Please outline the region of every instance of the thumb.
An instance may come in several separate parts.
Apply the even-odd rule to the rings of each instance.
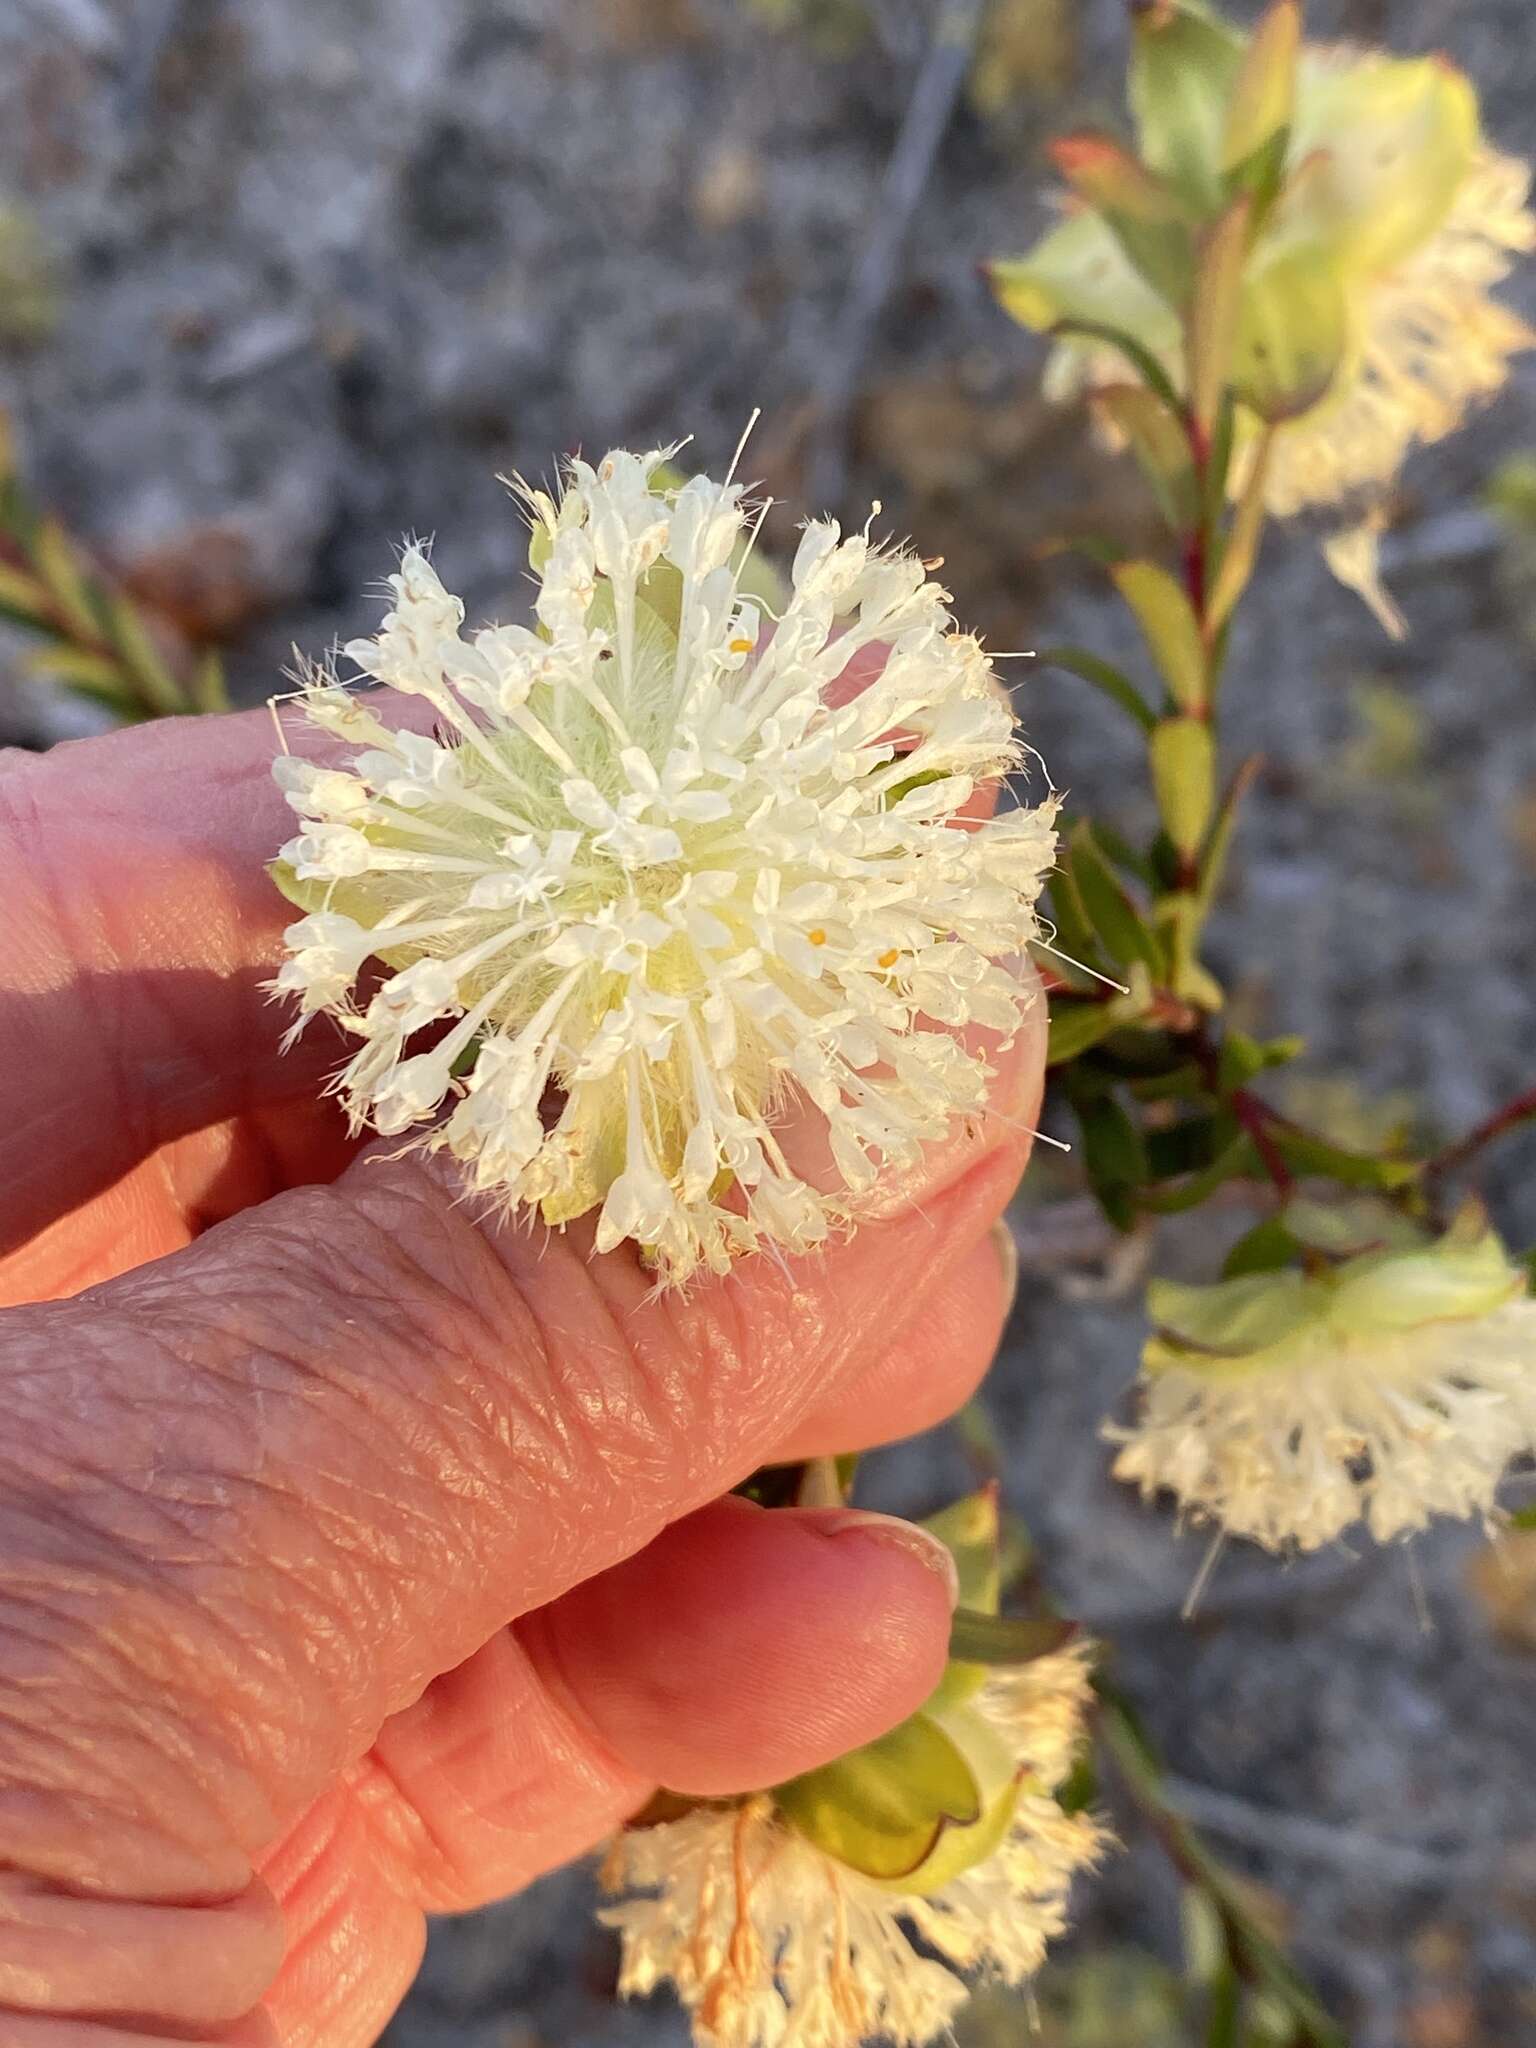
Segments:
[[[0,1379],[0,1490],[20,1567],[69,1588],[71,1627],[107,1631],[130,1686],[138,1809],[180,1815],[190,1861],[182,1894],[205,1888],[212,1844],[261,1845],[436,1676],[456,1667],[511,1620],[641,1549],[662,1527],[730,1488],[775,1449],[802,1414],[865,1376],[1001,1212],[1022,1163],[1039,1075],[1039,1043],[1027,1037],[999,1061],[994,1110],[932,1150],[920,1173],[884,1190],[883,1215],[823,1255],[782,1264],[760,1257],[680,1295],[660,1295],[633,1258],[591,1256],[590,1235],[483,1226],[444,1174],[412,1160],[365,1159],[329,1188],[302,1189],[215,1228],[186,1250],[67,1303],[10,1312],[0,1323],[8,1368]],[[46,1801],[11,1848],[22,1862],[50,1855]],[[76,1646],[58,1659],[87,1716],[100,1719]],[[48,1775],[45,1730],[22,1781]],[[0,1779],[7,1775],[6,1747],[27,1737],[0,1728]],[[190,1773],[189,1752],[218,1763]]]

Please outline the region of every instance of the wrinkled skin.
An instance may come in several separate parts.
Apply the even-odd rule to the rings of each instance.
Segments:
[[[762,1461],[876,1444],[928,1426],[966,1398],[996,1346],[1009,1289],[993,1226],[1023,1165],[1041,1083],[1041,1006],[999,1068],[993,1113],[934,1152],[855,1237],[813,1260],[750,1260],[728,1278],[659,1299],[632,1256],[591,1257],[589,1233],[490,1227],[423,1163],[356,1154],[316,1086],[340,1050],[327,1025],[280,1058],[280,1019],[260,995],[286,914],[260,867],[287,829],[266,769],[272,729],[260,714],[155,727],[6,762],[0,782],[0,1561],[0,2039],[7,2048],[109,2048],[160,2040],[348,2047],[373,2041],[415,1972],[428,1912],[475,1907],[596,1844],[659,1783],[706,1794],[769,1784],[872,1737],[920,1703],[943,1665],[950,1594],[941,1568],[880,1521],[809,1510],[770,1515],[722,1494]]]

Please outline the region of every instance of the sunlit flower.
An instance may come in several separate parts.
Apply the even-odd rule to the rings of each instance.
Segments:
[[[1018,765],[1012,717],[977,641],[956,631],[944,593],[915,557],[820,521],[805,528],[781,615],[770,620],[740,584],[751,528],[740,486],[656,481],[661,456],[613,453],[595,468],[575,460],[558,498],[529,490],[536,623],[462,631],[464,613],[417,546],[406,550],[380,634],[345,650],[363,674],[430,709],[432,731],[399,731],[324,674],[300,696],[309,725],[352,746],[323,765],[285,754],[274,771],[305,828],[282,850],[276,878],[302,910],[275,985],[307,1017],[327,1010],[362,1042],[336,1081],[354,1123],[453,1153],[475,1188],[559,1224],[598,1208],[597,1248],[635,1240],[669,1282],[764,1244],[805,1250],[856,1213],[873,1182],[983,1105],[989,1064],[957,1027],[1014,1033],[1022,1000],[1012,961],[1034,933],[1033,904],[1052,855],[1052,804],[950,829],[979,782]],[[825,1123],[831,1185],[810,1186],[785,1156],[778,1125],[791,1106]],[[881,671],[862,691],[840,682],[854,657],[890,649]],[[391,970],[371,995],[355,986],[367,963]]]
[[[1361,1520],[1379,1541],[1423,1529],[1436,1516],[1488,1518],[1509,1461],[1536,1448],[1536,1302],[1526,1299],[1524,1278],[1489,1232],[1469,1243],[1453,1237],[1420,1250],[1367,1252],[1321,1274],[1284,1270],[1196,1288],[1157,1281],[1149,1291],[1149,1312],[1158,1330],[1144,1352],[1138,1420],[1105,1432],[1121,1445],[1114,1471],[1149,1497],[1170,1490],[1185,1514],[1273,1549],[1316,1549]]]
[[[604,1876],[623,1899],[603,1915],[622,1937],[621,1992],[641,1996],[669,1979],[691,2014],[697,2038],[718,2048],[843,2048],[875,2038],[917,2048],[945,2032],[975,1976],[1018,1986],[1038,1970],[1048,1943],[1064,1931],[1071,1881],[1098,1859],[1105,1837],[1091,1815],[1066,1813],[1051,1792],[1065,1780],[1081,1748],[1089,1689],[1089,1652],[1077,1645],[991,1677],[969,1706],[984,1745],[994,1748],[1010,1780],[1007,1833],[988,1853],[927,1891],[872,1879],[835,1860],[796,1830],[767,1793],[733,1806],[699,1806],[677,1820],[628,1830],[615,1842]]]
[[[1328,547],[1329,562],[1395,632],[1402,624],[1380,586],[1375,562],[1381,502],[1412,448],[1443,439],[1506,381],[1510,357],[1534,340],[1530,326],[1491,295],[1519,255],[1536,247],[1536,220],[1528,206],[1530,166],[1482,140],[1475,92],[1444,59],[1402,59],[1345,45],[1309,45],[1301,51],[1280,192],[1250,254],[1245,285],[1253,318],[1275,361],[1322,353],[1335,363],[1324,394],[1284,421],[1274,438],[1263,485],[1265,507],[1277,517],[1340,509],[1355,520]],[[1025,259],[993,267],[1003,305],[1025,324],[1047,329],[1066,319],[1114,327],[1148,348],[1178,382],[1183,376],[1181,313],[1146,278],[1107,216],[1080,206]],[[1096,339],[1066,336],[1052,349],[1045,388],[1059,399],[1127,378],[1126,358]],[[1243,414],[1230,479],[1234,495],[1243,488],[1256,439],[1257,421]]]

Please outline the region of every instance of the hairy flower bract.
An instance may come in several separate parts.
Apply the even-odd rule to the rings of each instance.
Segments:
[[[803,1251],[854,1216],[875,1180],[983,1105],[989,1063],[961,1026],[1011,1036],[1022,1005],[1013,959],[1034,934],[1033,904],[1053,852],[1052,803],[952,829],[978,784],[1019,764],[1012,716],[978,641],[957,631],[943,591],[915,556],[822,521],[806,526],[777,618],[744,592],[741,571],[753,534],[739,485],[668,481],[661,451],[572,462],[557,496],[528,489],[535,623],[463,630],[464,612],[417,545],[406,550],[380,632],[345,649],[358,670],[425,713],[410,730],[321,672],[298,699],[309,727],[344,744],[321,761],[285,754],[274,771],[304,826],[281,852],[277,880],[302,909],[275,985],[307,1017],[329,1011],[360,1043],[336,1081],[354,1123],[453,1153],[475,1188],[557,1226],[595,1209],[598,1250],[632,1239],[669,1283],[763,1245]],[[829,1163],[813,1186],[785,1151],[781,1125],[790,1109],[823,1125]],[[371,995],[357,985],[368,962],[388,972]]]

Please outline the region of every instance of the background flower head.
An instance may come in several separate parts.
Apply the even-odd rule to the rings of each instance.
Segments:
[[[1357,516],[1337,560],[1340,573],[1396,632],[1401,627],[1375,572],[1376,509],[1414,445],[1439,441],[1506,381],[1510,356],[1532,343],[1530,327],[1492,295],[1517,256],[1536,245],[1528,165],[1486,143],[1472,83],[1442,57],[1404,58],[1350,45],[1295,44],[1297,11],[1282,3],[1247,40],[1202,7],[1144,9],[1131,81],[1138,156],[1086,138],[1068,138],[1057,157],[1074,190],[1066,218],[1024,258],[993,265],[993,284],[1006,311],[1045,332],[1074,322],[1127,335],[1182,380],[1189,304],[1200,248],[1223,209],[1245,198],[1250,226],[1235,347],[1234,386],[1241,404],[1229,487],[1244,490],[1263,422],[1276,426],[1261,484],[1265,505],[1277,517],[1333,507]],[[1100,336],[1065,332],[1053,350],[1046,385],[1058,398],[1124,379],[1126,360]]]
[[[1420,1530],[1435,1516],[1488,1516],[1509,1461],[1536,1448],[1536,1305],[1526,1297],[1525,1277],[1490,1230],[1464,1222],[1436,1244],[1364,1252],[1329,1270],[1259,1273],[1201,1288],[1154,1281],[1147,1304],[1156,1329],[1144,1352],[1137,1421],[1106,1431],[1120,1446],[1114,1471],[1149,1496],[1170,1490],[1183,1512],[1272,1549],[1317,1549],[1362,1519],[1380,1541]]]

